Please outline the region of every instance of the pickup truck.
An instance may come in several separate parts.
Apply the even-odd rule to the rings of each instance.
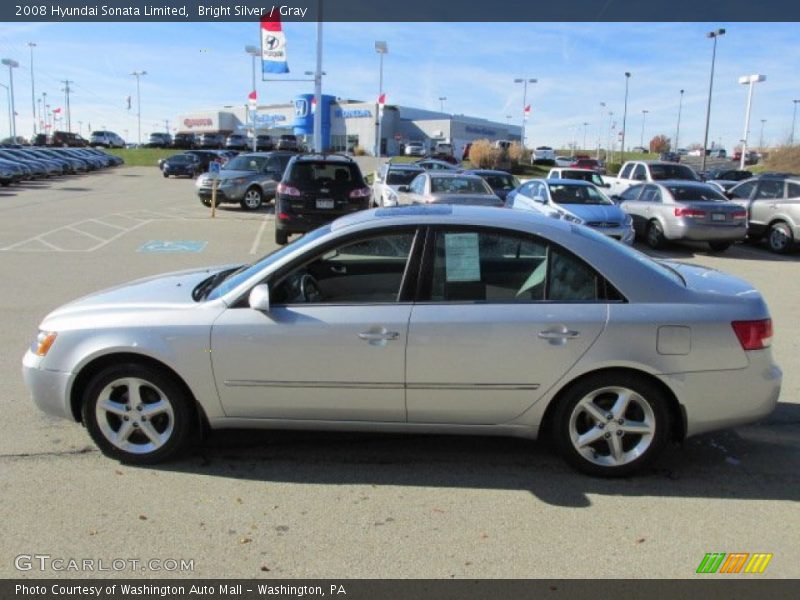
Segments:
[[[604,183],[609,184],[608,193],[613,196],[621,194],[631,186],[635,184],[664,180],[680,180],[701,181],[700,177],[688,166],[671,162],[659,161],[627,161],[616,176],[603,176]]]

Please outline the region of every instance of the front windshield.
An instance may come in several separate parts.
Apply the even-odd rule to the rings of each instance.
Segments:
[[[518,180],[513,176],[509,174],[505,175],[499,174],[488,174],[482,176],[493,190],[512,190],[519,186]]]
[[[484,181],[477,177],[434,177],[431,178],[431,193],[436,194],[469,194],[492,195],[493,193]]]
[[[586,185],[550,184],[549,187],[552,200],[557,204],[574,205],[609,205],[613,203],[592,186]]]
[[[263,169],[267,162],[267,158],[262,156],[252,156],[245,155],[241,156],[238,156],[229,161],[224,167],[225,170],[245,171],[250,171],[255,172],[263,170]]]
[[[188,155],[176,155],[169,158],[169,162],[180,164],[191,162],[193,161],[193,157]]]
[[[331,232],[330,223],[306,234],[294,241],[266,255],[251,265],[236,271],[232,271],[230,275],[207,294],[206,299],[213,300],[221,297],[270,265],[278,261],[289,254]]]

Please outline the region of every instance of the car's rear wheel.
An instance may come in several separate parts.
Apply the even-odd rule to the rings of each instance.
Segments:
[[[263,193],[257,188],[251,188],[246,191],[244,196],[240,203],[243,209],[248,210],[255,210],[261,207],[263,200]]]
[[[788,224],[782,221],[771,224],[767,238],[768,247],[771,251],[780,254],[784,254],[790,251],[794,243],[792,231]]]
[[[658,221],[653,220],[649,223],[646,234],[646,241],[649,246],[654,249],[660,249],[664,247],[666,241],[664,235],[663,229]]]
[[[277,229],[275,231],[275,240],[276,244],[281,245],[287,245],[288,241],[289,234],[285,231]]]
[[[211,206],[211,200],[207,198],[200,198],[201,202],[204,206],[209,207]]]
[[[193,407],[180,385],[164,371],[137,363],[127,363],[106,368],[93,377],[84,393],[82,409],[83,420],[92,438],[105,455],[129,464],[155,464],[174,456],[186,447],[194,427],[195,420]]]
[[[723,252],[727,250],[731,246],[731,242],[722,242],[716,241],[718,242],[709,242],[709,246],[712,251],[717,252]]]
[[[669,439],[670,413],[663,392],[655,385],[643,377],[627,373],[600,373],[579,381],[563,395],[555,413],[555,442],[561,454],[570,465],[587,474],[606,477],[625,476],[643,468],[655,459]]]
[[[168,173],[164,172],[162,172],[164,178],[168,178],[169,177]]]

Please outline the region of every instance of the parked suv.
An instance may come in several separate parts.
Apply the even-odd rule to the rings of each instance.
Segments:
[[[731,188],[725,195],[733,201],[748,210],[748,236],[755,239],[765,238],[770,251],[781,254],[788,253],[800,238],[800,177],[786,174],[765,174],[761,176],[746,180]]]
[[[243,134],[232,134],[227,137],[225,144],[225,149],[238,150],[247,150],[252,149],[252,140]]]
[[[117,133],[110,131],[95,131],[91,133],[89,145],[93,147],[114,148],[125,148],[125,142]]]
[[[222,134],[216,133],[202,133],[199,139],[198,147],[203,148],[209,148],[222,149],[225,144],[225,138]]]
[[[149,147],[158,148],[169,148],[172,144],[172,138],[169,133],[161,132],[155,132],[150,134],[148,144]]]
[[[308,232],[343,215],[368,208],[370,203],[371,191],[365,182],[358,166],[351,158],[341,155],[310,154],[297,156],[291,160],[277,189],[275,210],[276,218],[275,242],[282,245],[287,243],[289,234]]]
[[[78,134],[70,132],[60,131],[56,131],[52,134],[50,143],[54,146],[85,147],[90,144]]]
[[[275,144],[272,136],[266,134],[256,135],[256,147],[257,151],[270,151],[275,148]]]
[[[292,134],[285,134],[280,136],[277,145],[277,150],[292,150],[297,151],[299,148],[298,141],[296,136]]]
[[[295,153],[279,152],[265,153],[245,153],[234,157],[221,168],[217,184],[216,203],[239,203],[244,210],[255,210],[261,207],[264,201],[275,197],[277,187],[282,178],[287,165]],[[208,175],[203,175],[196,180],[197,193],[202,203],[208,207],[211,203],[213,179]]]
[[[196,137],[194,133],[190,133],[182,132],[175,135],[172,146],[176,148],[189,149],[194,149],[197,145],[197,141]]]

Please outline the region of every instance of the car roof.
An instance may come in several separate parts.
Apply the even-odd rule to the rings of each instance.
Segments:
[[[513,175],[506,171],[494,169],[467,169],[460,172],[462,173],[469,174],[473,174],[481,176],[484,175]]]
[[[296,155],[296,162],[314,161],[312,162],[326,161],[348,163],[355,163],[350,157],[339,154],[331,153],[333,154],[319,154],[315,153],[305,154],[301,154],[291,153]]]
[[[424,171],[431,176],[452,178],[457,177],[465,177],[469,178],[480,179],[480,176],[478,175],[465,172],[452,170],[447,170],[441,171],[438,170],[434,171]]]
[[[409,163],[387,163],[389,170],[405,170],[419,172],[423,172],[425,168]]]
[[[587,186],[595,187],[592,183],[587,181],[581,180],[567,179],[553,178],[551,179],[546,179],[540,180],[549,185],[559,185],[580,186],[589,187]]]
[[[584,172],[588,173],[597,174],[596,170],[591,169],[587,169],[578,167],[556,167],[551,169],[551,171],[557,171],[561,172],[565,171],[574,172]]]
[[[642,182],[643,184],[650,185],[658,185],[669,186],[680,185],[686,187],[697,187],[701,188],[706,187],[710,187],[717,188],[706,182],[681,179],[666,179],[650,182]]]

